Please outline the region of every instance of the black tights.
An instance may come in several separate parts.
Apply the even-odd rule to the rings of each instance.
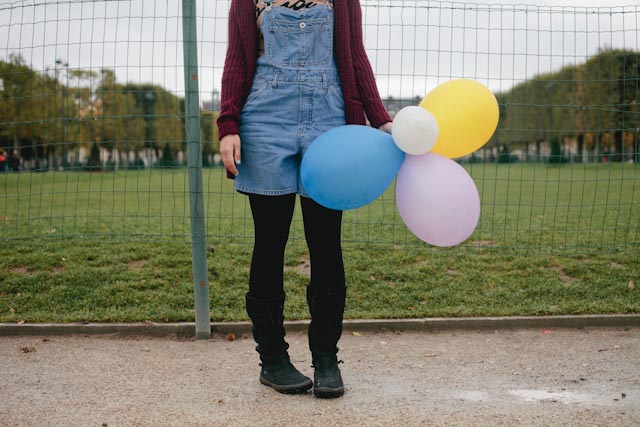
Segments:
[[[295,205],[296,195],[268,196],[250,194],[249,199],[254,222],[255,236],[249,282],[250,294],[255,298],[270,298],[283,294],[283,284],[284,255]],[[300,197],[303,217],[305,236],[309,251],[311,267],[311,282],[314,287],[332,288],[345,286],[344,269],[341,245],[341,229],[342,211],[329,209],[306,197]]]

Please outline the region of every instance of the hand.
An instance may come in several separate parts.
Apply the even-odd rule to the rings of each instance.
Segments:
[[[386,132],[390,134],[391,134],[392,130],[392,122],[387,122],[385,123],[379,127],[379,130]]]
[[[240,164],[241,159],[240,156],[240,149],[241,143],[239,135],[235,134],[230,134],[223,137],[220,141],[220,152],[224,166],[231,173],[236,176],[238,175],[238,171],[235,164]]]

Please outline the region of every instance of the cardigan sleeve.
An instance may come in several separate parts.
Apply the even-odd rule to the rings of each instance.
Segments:
[[[229,134],[239,134],[239,119],[244,99],[246,73],[245,72],[246,66],[241,37],[241,33],[238,27],[238,20],[236,8],[232,2],[229,14],[228,23],[228,44],[221,82],[221,99],[220,112],[217,122],[220,139]]]
[[[351,0],[346,3],[350,5],[349,16],[350,18],[351,46],[356,83],[358,87],[358,91],[367,117],[371,125],[376,128],[387,122],[392,121],[382,102],[376,83],[374,74],[368,57],[365,50],[362,31],[362,12],[359,0]]]

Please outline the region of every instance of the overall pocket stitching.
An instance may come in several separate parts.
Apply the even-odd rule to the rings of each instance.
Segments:
[[[285,20],[279,20],[275,18],[270,22],[269,29],[270,34],[267,48],[269,61],[274,65],[279,66],[305,66],[309,65],[314,66],[327,64],[330,60],[333,47],[333,35],[330,29],[330,18],[322,18],[305,20],[306,25],[304,29],[301,29],[298,22],[292,22]],[[302,43],[304,44],[307,35],[313,33],[318,33],[313,36],[321,39],[324,35],[321,33],[326,33],[327,42],[325,46],[320,45],[323,52],[310,60],[301,61],[297,64],[293,64],[288,60],[289,48],[289,33],[302,33],[303,38]],[[283,47],[280,51],[284,58],[280,59],[273,53],[277,50],[275,39],[275,35],[281,35]],[[304,52],[304,45],[302,51]]]
[[[265,79],[261,83],[256,90],[251,90],[249,94],[245,103],[245,107],[250,104],[254,102],[270,87],[272,83],[271,80]]]

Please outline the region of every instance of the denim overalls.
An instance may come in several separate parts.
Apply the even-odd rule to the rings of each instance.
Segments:
[[[257,67],[252,87],[240,116],[241,163],[238,167],[239,174],[235,180],[235,189],[241,192],[268,195],[281,195],[295,193],[308,197],[300,178],[300,164],[305,151],[316,138],[326,131],[345,124],[344,103],[333,50],[333,0],[329,0],[327,4],[296,11],[285,7],[273,6],[273,0],[264,0],[266,6],[261,26],[264,39],[264,54],[257,59]]]

